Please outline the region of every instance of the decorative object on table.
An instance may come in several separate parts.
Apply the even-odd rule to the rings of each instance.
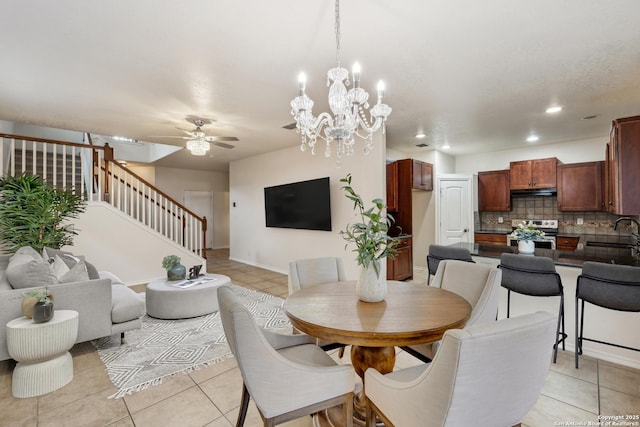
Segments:
[[[5,252],[14,253],[21,247],[29,246],[40,253],[44,247],[58,248],[73,245],[73,236],[78,234],[71,224],[64,224],[69,218],[76,218],[85,210],[86,202],[80,194],[55,188],[47,184],[39,176],[24,174],[17,176],[6,176],[0,179],[0,239],[4,244]]]
[[[24,293],[21,305],[21,309],[24,316],[30,319],[33,319],[35,323],[44,323],[52,319],[54,313],[53,296],[48,290],[46,286],[45,288],[29,291]]]
[[[331,157],[331,141],[336,141],[336,153],[338,165],[342,156],[353,155],[356,135],[364,140],[364,155],[368,154],[373,149],[372,134],[381,128],[384,133],[384,124],[392,109],[387,105],[382,103],[384,92],[384,83],[380,81],[377,87],[378,102],[370,109],[370,117],[365,117],[365,113],[369,106],[368,100],[369,94],[360,87],[360,66],[356,62],[353,67],[353,87],[347,91],[349,84],[349,71],[340,65],[340,29],[339,0],[335,0],[335,7],[336,66],[327,72],[327,83],[332,82],[329,91],[329,105],[332,113],[323,112],[317,117],[313,116],[312,109],[314,102],[305,94],[306,76],[302,72],[299,77],[299,95],[291,103],[291,113],[294,117],[296,130],[301,136],[301,150],[305,151],[308,146],[315,156],[315,147],[318,137],[326,141],[325,157]]]
[[[518,251],[522,254],[533,254],[535,251],[535,247],[534,240],[538,240],[538,238],[543,236],[546,234],[537,228],[537,227],[532,221],[526,222],[522,221],[511,234],[512,237],[518,240]]]
[[[366,209],[361,197],[357,194],[351,186],[352,176],[349,174],[339,181],[347,184],[342,187],[347,198],[354,202],[354,208],[359,214],[361,222],[349,224],[340,233],[347,242],[345,249],[349,243],[354,243],[356,247],[353,251],[357,253],[357,262],[361,267],[360,277],[357,282],[357,291],[359,299],[366,302],[379,302],[385,299],[387,292],[386,278],[380,277],[381,267],[380,260],[389,256],[394,257],[397,253],[396,247],[398,243],[398,239],[388,236],[387,232],[392,220],[391,216],[385,213],[386,206],[381,199],[372,199],[373,207]]]
[[[173,255],[168,255],[163,258],[162,265],[167,271],[167,277],[169,281],[178,280],[182,280],[186,278],[186,267],[180,263],[181,261],[180,257]]]
[[[202,267],[202,265],[195,265],[189,269],[189,279],[192,280],[197,278],[200,276],[200,272]]]
[[[128,333],[126,342],[121,346],[118,335],[98,339],[93,341],[110,379],[119,391],[108,397],[117,398],[161,384],[165,377],[182,373],[188,373],[229,359],[233,356],[226,341],[218,311],[208,315],[193,318],[165,320],[144,316],[142,320],[143,326]],[[278,297],[234,285],[230,285],[234,292],[242,301],[243,305],[249,309],[259,325],[266,329],[290,334],[292,326],[283,309],[284,300]]]

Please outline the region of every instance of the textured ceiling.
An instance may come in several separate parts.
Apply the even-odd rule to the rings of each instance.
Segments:
[[[185,140],[153,137],[157,135],[183,136],[178,128],[194,128],[184,118],[197,115],[214,121],[203,129],[212,134],[240,138],[231,151],[212,146],[213,157],[197,158],[182,150],[159,161],[158,165],[225,171],[229,161],[299,144],[298,135],[281,127],[291,121],[289,101],[297,95],[297,74],[304,70],[308,76],[307,93],[316,102],[315,113],[326,110],[326,71],[335,63],[334,1],[189,0],[178,2],[152,0],[60,1],[3,2],[0,12],[0,119],[183,146]],[[525,139],[532,131],[541,136],[539,144],[600,137],[605,138],[613,118],[640,114],[640,2],[636,0],[590,1],[578,0],[392,1],[380,0],[342,0],[342,65],[349,67],[356,60],[362,65],[362,85],[373,97],[376,81],[383,78],[387,87],[385,101],[394,109],[388,121],[387,146],[412,154],[450,144],[452,154],[504,149],[526,144]],[[565,109],[553,117],[544,113],[545,107],[556,103]],[[413,135],[422,130],[428,136],[419,142]],[[581,120],[588,115],[599,115],[593,120]],[[427,143],[428,148],[416,148],[416,143]]]

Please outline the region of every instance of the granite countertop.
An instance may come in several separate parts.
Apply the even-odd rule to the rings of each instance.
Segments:
[[[476,230],[473,232],[480,234],[504,234],[504,235],[512,233],[510,232],[512,231],[498,230]]]
[[[567,251],[544,249],[536,248],[534,255],[547,257],[553,259],[556,265],[558,265],[581,268],[584,262],[589,261],[634,266],[640,266],[640,258],[632,256],[632,248],[585,246],[583,250]],[[473,243],[458,243],[449,245],[453,247],[461,247],[469,250],[472,255],[489,258],[499,258],[504,253],[518,253],[517,247],[488,245]]]

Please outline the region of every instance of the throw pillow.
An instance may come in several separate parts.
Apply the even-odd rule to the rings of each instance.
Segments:
[[[27,288],[53,285],[59,283],[50,264],[39,256],[37,253],[39,260],[34,258],[31,254],[25,253],[15,254],[10,260],[6,270],[6,278],[10,285],[15,289],[22,289]]]
[[[63,276],[70,271],[70,267],[66,264],[60,256],[56,255],[53,262],[51,265],[53,271],[57,279],[59,279]]]
[[[59,283],[68,283],[81,281],[85,281],[89,280],[89,275],[87,271],[87,268],[84,261],[80,260],[70,269],[63,276],[59,278]]]
[[[89,279],[98,279],[100,278],[97,270],[95,266],[85,260],[83,256],[77,256],[72,253],[67,251],[63,251],[59,249],[44,247],[43,250],[43,258],[48,259],[54,259],[56,255],[59,255],[69,268],[71,268],[80,260],[86,261],[85,263],[89,277]]]

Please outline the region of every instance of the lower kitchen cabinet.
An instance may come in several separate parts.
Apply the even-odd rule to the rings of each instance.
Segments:
[[[412,237],[404,237],[401,238],[397,247],[398,253],[392,260],[391,256],[387,258],[387,280],[405,280],[413,277],[412,245]]]
[[[572,251],[576,251],[580,238],[578,237],[568,236],[564,236],[558,235],[556,238],[556,250]]]
[[[474,233],[474,239],[475,243],[488,245],[501,246],[507,246],[507,238],[506,233],[501,234],[495,233]]]

